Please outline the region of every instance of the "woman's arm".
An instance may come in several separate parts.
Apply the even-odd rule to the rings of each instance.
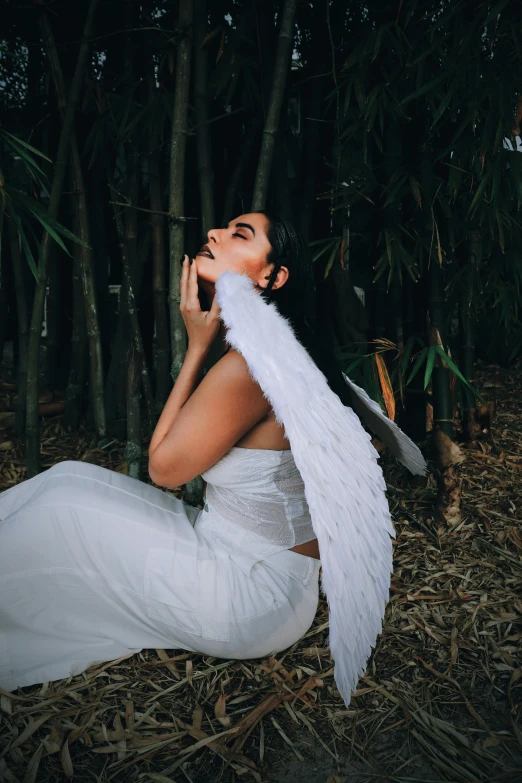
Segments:
[[[244,358],[235,351],[230,351],[215,364],[176,414],[167,432],[149,455],[149,474],[153,481],[160,486],[175,487],[186,483],[216,463],[245,434],[269,413],[270,406],[261,389],[251,376]]]
[[[251,377],[245,359],[235,351],[230,351],[215,364],[197,387],[197,382],[207,353],[220,328],[219,310],[215,298],[210,311],[202,312],[199,304],[196,260],[190,268],[186,258],[183,266],[180,289],[180,309],[187,328],[189,347],[180,373],[156,427],[149,449],[149,474],[156,484],[169,487],[179,486],[192,479],[215,463],[245,434],[269,412],[269,405],[259,386]]]
[[[189,343],[187,352],[181,370],[154,431],[149,448],[149,458],[153,455],[169,432],[179,412],[191,395],[198,383],[206,356],[220,328],[219,309],[215,300],[209,312],[201,311],[198,294],[197,269],[196,262],[185,255],[183,259],[180,283],[180,311],[186,326]]]
[[[189,347],[179,375],[158,421],[149,446],[149,458],[151,457],[163,440],[168,434],[179,412],[191,395],[199,382],[207,351]]]

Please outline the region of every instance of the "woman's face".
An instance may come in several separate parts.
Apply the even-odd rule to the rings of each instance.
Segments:
[[[271,249],[267,236],[268,221],[264,214],[248,213],[232,220],[225,229],[213,229],[208,232],[208,242],[198,253],[194,262],[197,266],[198,281],[206,291],[210,291],[221,274],[226,270],[246,275],[257,285],[265,288],[274,265],[267,263],[267,257]],[[286,281],[288,270],[282,266],[273,288],[279,287]]]

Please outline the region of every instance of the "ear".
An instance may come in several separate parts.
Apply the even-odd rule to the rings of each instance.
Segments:
[[[287,268],[282,265],[279,270],[271,290],[275,290],[281,288],[287,281],[289,276],[289,272]]]

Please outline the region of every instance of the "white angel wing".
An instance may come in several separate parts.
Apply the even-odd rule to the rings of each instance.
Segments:
[[[377,402],[371,399],[365,391],[344,374],[345,381],[352,391],[352,406],[361,419],[383,443],[398,460],[414,474],[425,475],[427,470],[426,462],[420,450],[412,440],[392,421],[384,414]]]
[[[377,453],[354,411],[344,406],[338,396],[331,391],[324,376],[298,341],[289,323],[277,310],[275,304],[266,303],[246,276],[225,272],[217,281],[216,290],[222,318],[228,330],[227,341],[244,356],[252,376],[258,382],[289,439],[294,459],[305,483],[305,493],[321,554],[322,584],[329,605],[330,621],[330,648],[335,664],[335,681],[347,706],[381,629],[392,573],[392,538],[394,533],[385,492],[385,484]]]

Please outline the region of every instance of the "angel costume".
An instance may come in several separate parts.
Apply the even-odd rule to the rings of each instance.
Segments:
[[[208,484],[204,510],[194,509],[169,494],[121,474],[82,462],[64,462],[0,495],[0,688],[7,690],[79,674],[94,663],[113,660],[145,648],[179,648],[229,659],[257,658],[283,650],[295,643],[311,626],[318,605],[320,568],[330,616],[330,644],[337,687],[347,705],[381,629],[392,569],[392,526],[378,456],[353,409],[344,406],[274,305],[261,298],[247,277],[226,271],[215,285],[228,342],[244,356],[253,378],[260,384],[290,442],[291,450],[277,451],[234,447],[202,475]],[[418,449],[356,385],[346,379],[355,395],[354,406],[411,472],[425,473],[425,463]],[[294,552],[289,548],[318,538],[321,561]]]

